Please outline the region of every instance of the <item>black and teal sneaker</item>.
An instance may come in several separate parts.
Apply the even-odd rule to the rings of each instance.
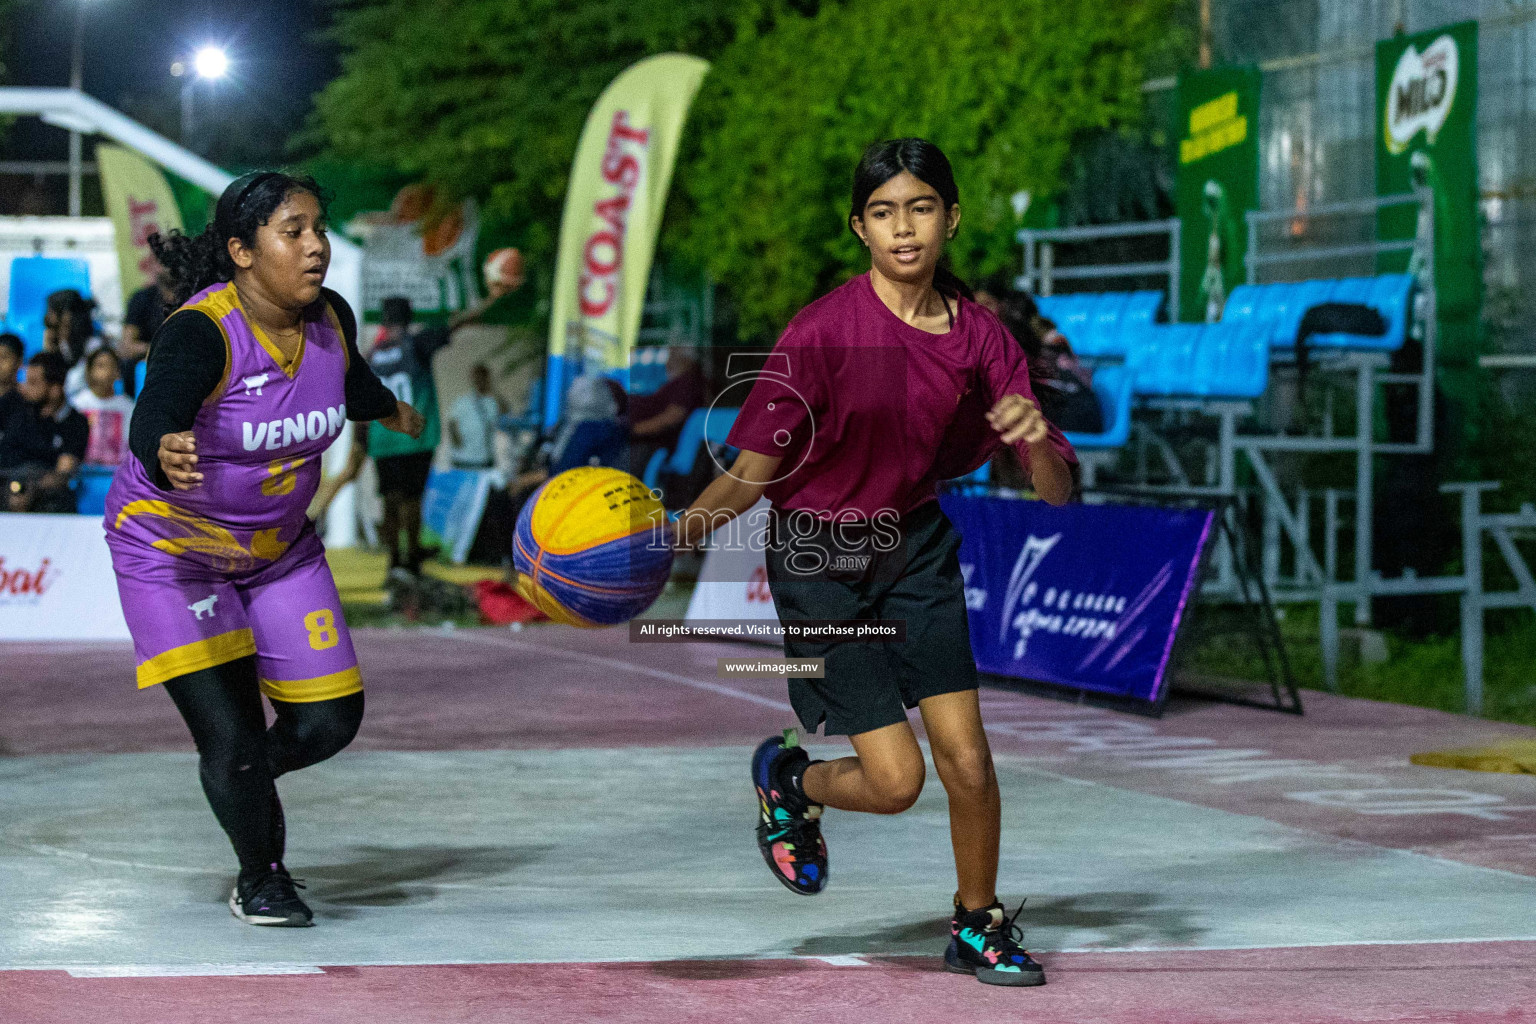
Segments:
[[[284,927],[307,927],[313,924],[313,913],[299,896],[296,890],[304,887],[302,883],[292,878],[281,864],[274,864],[267,870],[249,875],[243,871],[231,895],[229,902],[231,913],[240,920],[253,925]]]
[[[1046,984],[1043,969],[1022,946],[1022,931],[1014,924],[1024,904],[1010,917],[1004,918],[1004,907],[1000,902],[976,911],[967,911],[957,901],[951,923],[952,938],[945,955],[946,970],[956,973],[973,974],[980,982],[992,985],[1025,987]]]
[[[828,857],[819,822],[823,806],[811,802],[790,782],[797,770],[811,763],[808,754],[799,746],[796,730],[788,729],[782,737],[771,737],[758,746],[752,758],[751,771],[759,803],[759,823],[756,830],[759,849],[770,871],[788,889],[801,895],[815,895],[822,891],[827,881]]]

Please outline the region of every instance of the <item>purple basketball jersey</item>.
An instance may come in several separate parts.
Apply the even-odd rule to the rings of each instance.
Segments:
[[[242,574],[272,563],[298,538],[306,522],[305,513],[320,481],[322,454],[345,426],[344,379],[348,357],[339,322],[328,304],[317,304],[318,313],[305,321],[301,345],[291,365],[245,313],[233,283],[223,283],[196,294],[181,309],[204,313],[220,327],[228,352],[227,375],[197,415],[193,427],[202,485],[190,491],[161,490],[136,458],[127,459],[116,474],[107,499],[105,521],[109,542],[135,542],[224,573]]]

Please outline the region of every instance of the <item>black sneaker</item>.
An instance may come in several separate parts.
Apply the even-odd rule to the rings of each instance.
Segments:
[[[302,883],[293,879],[281,864],[272,864],[270,869],[248,878],[244,872],[231,894],[229,904],[232,914],[240,920],[253,925],[285,927],[307,927],[313,925],[313,914],[295,890],[304,888]]]
[[[980,982],[992,985],[1021,987],[1043,985],[1046,981],[1043,969],[1022,946],[1022,931],[1014,924],[1024,904],[1010,917],[1004,918],[1004,907],[1000,902],[976,911],[966,911],[957,900],[951,924],[952,938],[945,955],[946,970],[956,973],[973,974]]]
[[[771,737],[759,745],[752,758],[752,777],[759,801],[759,823],[756,830],[758,846],[765,862],[774,876],[788,889],[801,895],[814,895],[822,891],[827,881],[827,849],[820,831],[821,805],[812,803],[801,794],[787,792],[781,784],[782,772],[797,767],[796,762],[811,763],[807,753],[799,746],[796,731],[790,728],[782,737]]]

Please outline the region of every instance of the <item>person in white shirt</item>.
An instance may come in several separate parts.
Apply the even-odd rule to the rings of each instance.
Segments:
[[[100,347],[91,352],[82,363],[85,369],[86,387],[70,398],[70,403],[86,417],[90,427],[85,464],[116,466],[127,456],[129,425],[135,401],[114,391],[120,377],[120,361],[111,347]]]
[[[490,371],[484,363],[478,363],[472,368],[470,376],[473,391],[458,398],[452,408],[448,421],[452,461],[455,468],[466,469],[492,469],[495,454],[494,443],[497,420],[505,411],[505,404],[492,390]]]

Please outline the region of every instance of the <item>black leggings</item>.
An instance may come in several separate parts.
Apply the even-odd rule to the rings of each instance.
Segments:
[[[267,728],[254,657],[248,657],[178,677],[163,684],[191,730],[199,755],[199,773],[206,797],[235,850],[243,873],[256,873],[282,861],[285,843],[284,817],[274,782],[277,777],[327,759],[344,748],[356,734],[363,715],[363,692],[331,700],[303,703],[272,701],[277,721]]]

